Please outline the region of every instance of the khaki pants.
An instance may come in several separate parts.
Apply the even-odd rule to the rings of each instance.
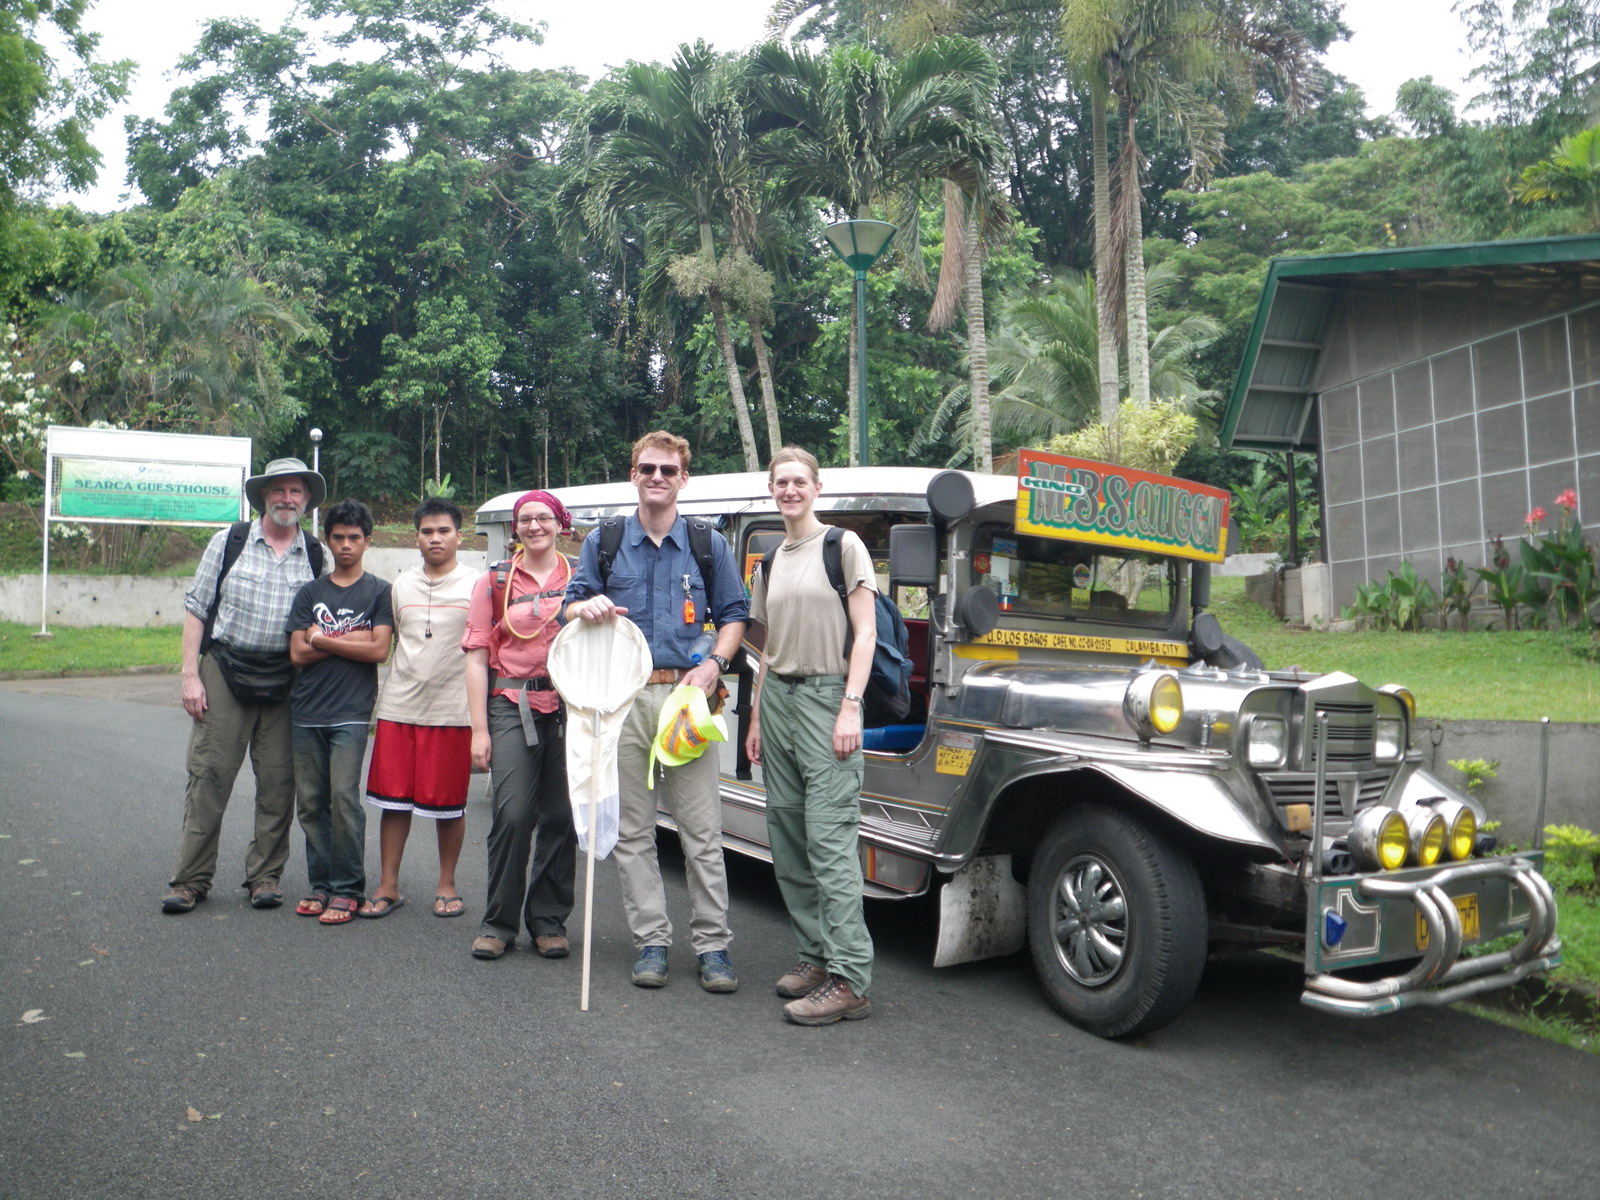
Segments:
[[[844,695],[844,676],[817,676],[790,684],[771,675],[764,682],[761,701],[762,777],[767,796],[767,821],[775,874],[789,912],[800,959],[846,978],[856,996],[866,995],[871,985],[873,946],[863,914],[863,881],[859,853],[860,797],[864,759],[859,749],[843,762],[835,757],[832,744],[834,726]]]
[[[619,794],[619,839],[613,854],[618,868],[627,919],[635,948],[671,945],[672,933],[657,855],[655,817],[658,804],[675,818],[683,850],[691,908],[690,937],[696,954],[726,949],[732,938],[727,922],[728,892],[722,846],[718,757],[713,743],[702,756],[680,766],[658,769],[655,790],[647,789],[648,756],[662,706],[675,684],[647,685],[637,697],[622,726],[618,748]]]
[[[296,804],[289,702],[268,706],[239,705],[212,659],[206,655],[200,662],[200,679],[206,690],[208,707],[203,719],[193,723],[187,757],[188,778],[183,823],[176,865],[169,886],[187,885],[204,897],[212,887],[224,814],[247,748],[256,780],[255,830],[245,863],[245,884],[281,879],[289,854],[289,832]]]

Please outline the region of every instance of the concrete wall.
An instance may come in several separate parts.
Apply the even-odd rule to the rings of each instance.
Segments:
[[[1499,762],[1496,776],[1476,792],[1493,819],[1502,820],[1501,840],[1527,846],[1534,830],[1539,786],[1541,727],[1538,723],[1501,721],[1430,721],[1423,719],[1415,733],[1415,744],[1423,751],[1427,768],[1452,787],[1464,788],[1463,774],[1448,765],[1451,760],[1482,759]],[[1600,724],[1551,724],[1550,733],[1548,795],[1544,824],[1574,824],[1600,832]]]
[[[80,627],[107,625],[130,627],[156,627],[181,624],[184,610],[182,602],[190,577],[83,576],[51,574],[48,599],[48,622],[49,626]],[[41,611],[41,575],[0,576],[0,620],[38,625]],[[414,549],[373,549],[366,554],[365,565],[372,573],[388,580],[421,560]],[[486,553],[462,550],[459,560],[479,571],[486,568]]]

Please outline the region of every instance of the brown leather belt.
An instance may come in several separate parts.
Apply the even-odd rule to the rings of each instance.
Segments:
[[[686,672],[679,669],[671,668],[655,669],[647,679],[647,684],[651,685],[673,683],[677,683]]]

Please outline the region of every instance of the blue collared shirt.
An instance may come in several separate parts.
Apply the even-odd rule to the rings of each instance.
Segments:
[[[655,669],[691,667],[690,651],[708,619],[718,628],[749,619],[747,598],[729,546],[720,533],[712,532],[713,567],[709,603],[701,571],[689,547],[687,521],[680,515],[659,546],[647,537],[635,513],[626,518],[623,535],[606,584],[602,589],[598,564],[599,536],[594,532],[582,542],[577,569],[566,594],[566,603],[587,599],[603,591],[640,629],[650,649]],[[685,579],[688,596],[694,604],[694,621],[684,622]]]

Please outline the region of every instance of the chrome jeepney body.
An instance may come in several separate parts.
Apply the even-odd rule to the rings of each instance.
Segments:
[[[1502,986],[1559,962],[1553,903],[1534,854],[1492,858],[1480,834],[1462,859],[1381,870],[1357,863],[1369,811],[1402,813],[1421,830],[1436,811],[1474,829],[1486,814],[1425,770],[1409,736],[1414,715],[1404,688],[1375,689],[1347,675],[1265,670],[1190,600],[1207,589],[1204,570],[1178,557],[1028,537],[1017,532],[1018,479],[911,468],[825,469],[817,516],[861,533],[908,620],[918,705],[905,725],[869,731],[861,806],[861,860],[866,894],[889,899],[940,891],[939,966],[1030,949],[1048,998],[1071,1020],[1108,1037],[1148,1031],[1172,1019],[1191,998],[1208,950],[1276,944],[1301,953],[1307,977],[1304,1002],[1332,1011],[1369,1015]],[[762,474],[690,477],[680,511],[714,518],[746,574],[783,535]],[[724,843],[730,849],[770,861],[760,769],[744,759],[741,735],[723,748]],[[580,529],[634,509],[638,494],[626,482],[560,490]],[[494,560],[508,538],[512,492],[481,507],[477,518]],[[752,629],[747,653],[726,680],[742,719],[748,711],[761,631]],[[1462,948],[1520,930],[1511,949],[1471,959]]]

